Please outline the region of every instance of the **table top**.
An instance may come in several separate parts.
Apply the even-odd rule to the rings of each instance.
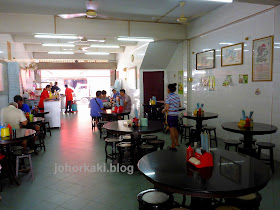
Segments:
[[[184,114],[184,117],[189,119],[200,120],[204,120],[216,118],[218,117],[218,114],[209,112],[204,112],[204,115],[202,116],[194,116],[192,112],[188,112]]]
[[[159,132],[164,130],[164,126],[163,122],[159,121],[155,121],[151,120],[148,121],[148,126],[141,126],[135,127],[135,128],[124,125],[124,122],[127,122],[127,120],[117,120],[119,121],[110,122],[106,123],[103,127],[107,130],[115,133],[124,134],[138,133],[139,134],[146,134]]]
[[[226,122],[228,123],[223,123],[222,126],[223,129],[231,132],[243,134],[260,135],[275,133],[276,132],[278,128],[275,126],[268,124],[254,122],[252,128],[240,128],[236,125],[238,125],[238,122]]]
[[[25,140],[25,139],[35,135],[36,133],[36,131],[35,130],[22,128],[23,129],[16,129],[16,137],[14,138],[11,137],[13,136],[7,137],[0,137],[0,145],[5,145],[15,143],[21,142],[21,141]]]
[[[42,112],[38,111],[40,112],[34,114],[35,117],[40,117],[46,115],[44,114],[49,114],[51,112],[47,111],[49,112]]]
[[[121,116],[127,115],[131,114],[128,112],[114,113],[112,111],[112,109],[104,109],[106,110],[102,110],[104,111],[99,113],[103,116]]]
[[[146,104],[142,104],[142,106],[151,107],[160,107],[164,106],[164,103],[158,103],[154,105]]]
[[[28,124],[36,124],[40,123],[44,121],[44,118],[42,117],[33,117],[33,121],[32,122],[28,121]]]
[[[148,180],[161,189],[171,192],[194,196],[195,197],[215,198],[240,196],[259,191],[266,186],[272,175],[270,168],[263,162],[252,157],[238,153],[224,150],[216,149],[211,150],[214,161],[214,166],[206,168],[198,169],[186,162],[186,148],[182,148],[176,152],[169,150],[162,150],[150,153],[140,159],[138,163],[138,168]]]

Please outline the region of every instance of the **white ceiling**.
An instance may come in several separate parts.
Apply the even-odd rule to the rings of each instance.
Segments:
[[[116,19],[136,20],[149,21],[153,21],[157,18],[163,15],[176,6],[182,0],[95,0],[98,14],[102,17]],[[83,0],[0,0],[0,12],[7,13],[41,14],[48,15],[55,15],[65,13],[81,13],[86,12],[85,1]],[[186,4],[184,11],[187,17],[193,16],[197,17],[213,10],[225,4],[224,3],[206,0],[185,0]],[[167,16],[168,17],[161,20],[164,22],[176,22],[176,20],[181,14],[181,9],[178,7]]]

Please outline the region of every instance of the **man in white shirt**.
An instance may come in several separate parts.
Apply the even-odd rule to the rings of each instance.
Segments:
[[[10,124],[13,130],[14,129],[18,129],[21,127],[20,125],[26,126],[28,121],[27,120],[22,110],[18,109],[18,104],[14,102],[11,102],[8,107],[3,108],[1,111],[1,122],[3,123]]]

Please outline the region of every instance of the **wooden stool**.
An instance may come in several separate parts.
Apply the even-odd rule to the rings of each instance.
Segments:
[[[150,140],[154,140],[159,138],[155,135],[144,135],[140,137],[142,138],[141,139],[145,142]]]
[[[117,155],[116,147],[116,143],[119,143],[121,140],[118,138],[106,138],[105,141],[105,147],[106,163],[108,158],[112,160],[115,160]],[[111,154],[108,154],[107,149],[107,147],[108,145],[112,147],[112,151]]]
[[[225,204],[228,205],[240,208],[241,209],[259,209],[260,203],[262,199],[262,196],[257,192],[258,193],[254,193],[247,195],[234,198],[225,198]]]
[[[161,149],[159,150],[163,150],[163,149],[165,142],[166,141],[157,139],[155,140],[151,140],[147,141],[147,144],[152,145],[154,146],[156,150],[159,148]]]
[[[216,147],[218,147],[217,139],[216,132],[216,127],[210,126],[206,126],[202,128],[209,134],[210,138],[210,144],[212,148],[212,140],[215,141]],[[212,130],[214,133],[214,138],[212,138],[211,134]]]
[[[155,147],[155,146],[147,144],[143,144],[139,146],[139,147],[141,151],[141,157],[143,157],[143,156],[156,150]]]
[[[273,149],[276,145],[272,143],[264,142],[257,142],[256,144],[258,147],[258,157],[260,160],[269,161],[269,164],[272,170],[273,173],[274,171],[274,164]],[[267,158],[262,158],[261,155],[261,150],[264,149],[269,150],[269,156],[268,160]]]
[[[257,140],[253,138],[252,140],[252,144],[255,145],[257,141]],[[244,142],[244,137],[240,137],[239,139],[243,144]]]
[[[97,125],[98,130],[99,128],[100,134],[100,140],[102,138],[102,134],[103,132],[102,131],[103,125],[107,123],[109,121],[99,121]]]
[[[162,210],[169,210],[171,209],[173,204],[174,198],[172,195],[172,194],[156,189],[150,189],[143,191],[137,195],[137,197],[139,204],[139,210],[155,210],[153,209]]]
[[[118,143],[117,146],[117,147],[119,151],[120,156],[119,157],[119,161],[118,161],[121,165],[123,157],[126,150],[130,150],[131,163],[134,164],[134,145],[132,143],[128,142],[120,142],[122,143]]]
[[[237,152],[238,150],[238,146],[242,143],[240,141],[236,140],[224,140],[225,148],[225,150],[229,150],[231,146],[234,147],[235,147],[235,151]]]
[[[188,140],[190,139],[191,129],[193,126],[191,125],[184,124],[186,125],[182,125],[180,126],[181,132],[181,144],[184,138],[184,140],[188,139]],[[188,134],[187,136],[187,132],[188,130]]]
[[[45,146],[44,138],[44,134],[41,132],[37,133],[36,134],[36,135],[38,138],[39,143],[35,144],[35,148],[41,147],[40,148],[42,151],[44,148],[44,153],[46,151]]]
[[[232,206],[228,206],[222,205],[220,206],[215,208],[215,210],[240,210],[242,209]]]
[[[23,170],[19,170],[19,160],[21,159],[28,158],[29,160],[30,171],[32,180],[34,180],[33,171],[32,165],[31,154],[25,154],[21,151],[23,150],[18,150],[14,152],[13,151],[13,155],[17,156],[16,157],[16,177],[18,177],[18,173]],[[24,163],[24,160],[23,161]]]
[[[42,122],[44,134],[46,137],[46,133],[49,132],[51,137],[51,130],[49,122]],[[48,128],[46,130],[46,126],[47,124]]]

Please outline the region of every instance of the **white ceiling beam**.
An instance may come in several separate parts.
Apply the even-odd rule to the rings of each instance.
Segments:
[[[0,13],[0,33],[12,33],[10,34],[19,33],[23,34],[46,33],[71,34],[77,34],[83,36],[90,36],[102,38],[111,37],[111,38],[119,36],[150,36],[156,39],[184,39],[186,36],[186,25],[157,23],[135,22],[131,21],[129,26],[129,21],[104,20],[92,19],[78,18],[65,20],[61,18],[56,18],[56,24],[54,20],[54,16],[46,15],[22,14]]]
[[[107,56],[101,55],[86,55],[82,53],[78,53],[71,55],[63,55],[55,54],[57,55],[51,54],[40,52],[34,52],[33,55],[33,59],[76,59],[93,60],[104,60],[113,61],[113,63],[116,59],[116,55],[115,54],[105,55]]]
[[[66,69],[70,70],[73,69],[77,70],[78,69],[116,69],[117,67],[116,63],[112,62],[108,63],[38,63],[38,69]]]
[[[235,0],[238,2],[252,3],[256,4],[271,5],[275,5],[273,6],[280,5],[280,0]]]

